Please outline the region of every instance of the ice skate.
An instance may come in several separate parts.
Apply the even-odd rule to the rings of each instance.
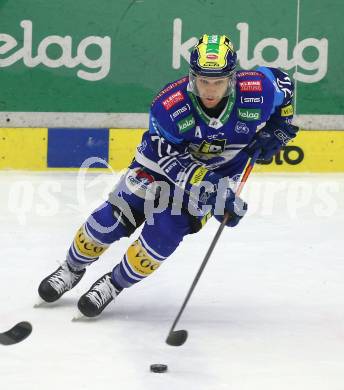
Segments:
[[[82,315],[86,317],[94,317],[99,315],[105,308],[109,303],[113,301],[116,296],[121,292],[116,289],[111,280],[111,273],[107,273],[97,280],[85,294],[80,297],[78,304],[78,308]]]
[[[57,300],[66,292],[70,290],[78,284],[84,274],[86,269],[80,271],[76,271],[71,268],[66,261],[58,268],[58,269],[41,281],[38,290],[39,295],[44,302],[53,302]]]

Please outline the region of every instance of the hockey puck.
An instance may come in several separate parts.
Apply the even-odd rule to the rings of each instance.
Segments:
[[[150,366],[150,371],[156,373],[165,373],[167,371],[168,367],[167,365],[163,364],[153,364],[151,365]]]

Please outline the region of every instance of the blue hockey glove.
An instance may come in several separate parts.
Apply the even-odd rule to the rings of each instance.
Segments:
[[[218,175],[212,171],[208,171],[203,180],[211,184],[200,196],[200,203],[207,204],[213,206],[213,216],[221,223],[224,217],[224,213],[228,212],[229,216],[225,226],[232,227],[236,226],[247,212],[247,203],[243,201],[240,197],[236,195],[230,187],[226,185],[227,180]],[[225,180],[219,185],[220,179]]]
[[[265,161],[269,160],[284,146],[292,139],[294,138],[299,130],[297,126],[292,125],[285,122],[270,119],[270,121],[257,133],[253,139],[244,150],[245,150],[250,157],[252,157],[256,151],[260,149],[261,151],[257,159]]]
[[[246,214],[248,206],[246,202],[245,202],[230,189],[227,189],[227,192],[225,196],[225,201],[224,212],[229,214],[229,217],[226,223],[226,226],[233,227],[237,225],[244,216]],[[224,215],[220,215],[216,213],[216,207],[215,209],[214,216],[221,224],[224,218]]]

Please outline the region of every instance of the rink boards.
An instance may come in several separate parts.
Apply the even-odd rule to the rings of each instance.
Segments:
[[[115,170],[120,170],[126,167],[134,156],[136,147],[139,143],[144,129],[110,129],[106,128],[98,129],[38,128],[1,128],[0,133],[0,169],[31,170],[74,170],[84,166],[94,169],[106,169],[110,167]],[[312,131],[308,130],[300,132],[295,141],[290,142],[284,149],[267,164],[257,166],[256,171],[261,172],[344,172],[344,131]]]

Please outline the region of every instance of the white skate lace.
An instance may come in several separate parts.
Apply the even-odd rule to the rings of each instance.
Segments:
[[[73,273],[68,267],[66,263],[63,263],[60,268],[54,275],[53,274],[49,280],[50,285],[60,294],[67,290],[70,290],[72,287],[74,282],[78,277],[78,275]]]
[[[86,295],[90,300],[93,303],[99,308],[103,305],[111,298],[115,298],[117,294],[116,295],[116,290],[114,286],[112,284],[109,276],[106,276],[100,280],[99,281]]]

